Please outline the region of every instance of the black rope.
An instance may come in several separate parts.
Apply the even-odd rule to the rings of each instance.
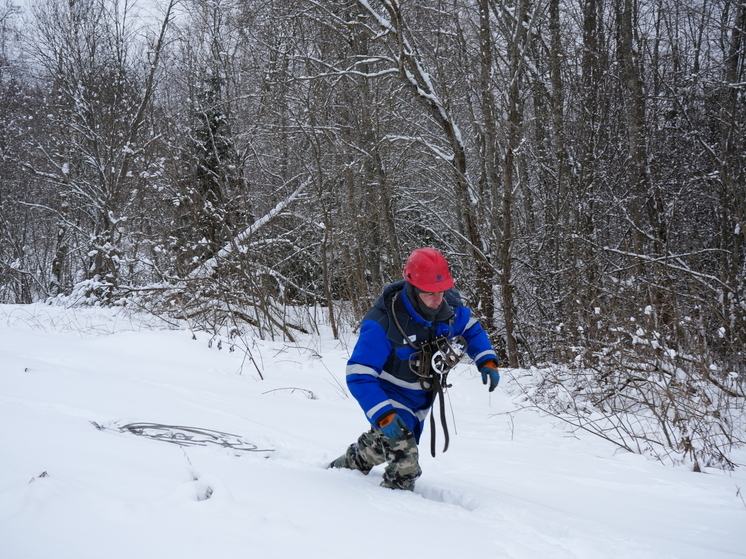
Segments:
[[[396,326],[399,331],[408,345],[416,351],[420,349],[409,339],[409,338],[405,333],[397,318],[395,306],[401,291],[397,291],[392,299],[391,307],[393,319]]]
[[[175,425],[169,425],[154,423],[131,423],[123,425],[115,424],[118,431],[123,433],[128,432],[134,435],[141,436],[164,442],[185,446],[204,446],[211,444],[241,452],[272,452],[274,449],[262,449],[255,445],[244,440],[241,436],[216,430]],[[91,421],[94,426],[100,430],[114,429]]]
[[[433,388],[437,395],[440,409],[440,417],[445,439],[444,447],[442,452],[447,452],[449,445],[449,434],[445,412],[444,393],[443,386],[438,375],[433,375]],[[436,433],[434,413],[432,410],[430,416],[431,440],[431,454],[434,458],[436,454]],[[443,382],[445,382],[445,378],[443,376]],[[435,399],[433,397],[433,405]]]

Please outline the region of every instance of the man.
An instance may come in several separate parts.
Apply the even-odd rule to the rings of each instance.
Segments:
[[[356,469],[367,475],[374,466],[388,461],[381,486],[396,489],[412,490],[421,471],[418,461],[418,444],[425,420],[436,397],[440,396],[443,427],[446,423],[442,405],[442,389],[448,369],[454,365],[465,350],[480,370],[484,384],[490,383],[489,390],[493,392],[499,381],[498,358],[479,322],[471,316],[471,311],[463,305],[452,279],[447,261],[441,253],[431,247],[412,251],[403,270],[404,280],[388,285],[363,319],[359,338],[347,365],[346,378],[349,389],[362,408],[371,426],[343,455],[331,463],[328,467]],[[431,430],[435,422],[431,416]]]

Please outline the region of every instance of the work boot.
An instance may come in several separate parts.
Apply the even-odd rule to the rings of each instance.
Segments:
[[[380,483],[380,486],[386,488],[399,490],[414,491],[415,485],[414,481],[409,482],[405,482],[401,484],[397,484],[385,479]]]
[[[344,468],[351,469],[346,454],[344,454],[330,463],[327,467],[327,469],[338,468]]]

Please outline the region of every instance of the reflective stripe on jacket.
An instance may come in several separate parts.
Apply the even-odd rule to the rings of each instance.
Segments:
[[[409,369],[409,356],[415,351],[402,334],[392,317],[392,301],[399,324],[407,338],[418,348],[422,342],[441,336],[451,337],[462,336],[467,342],[467,354],[479,365],[488,359],[499,360],[481,324],[471,316],[471,311],[463,305],[458,292],[452,289],[445,293],[444,299],[449,307],[440,311],[436,322],[428,322],[418,314],[408,299],[403,280],[387,286],[363,319],[358,340],[347,364],[346,377],[348,387],[362,408],[369,422],[375,427],[381,417],[393,410],[400,411],[402,418],[419,440],[423,425],[432,404],[432,393],[423,389],[416,374]]]

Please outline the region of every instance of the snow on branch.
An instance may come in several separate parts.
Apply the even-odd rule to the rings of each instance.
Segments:
[[[310,183],[312,179],[307,179],[289,196],[281,201],[271,210],[261,218],[252,223],[249,227],[226,243],[224,247],[213,257],[203,263],[197,268],[190,273],[189,278],[194,279],[211,275],[215,268],[218,260],[227,257],[240,244],[244,242],[257,232],[261,228],[273,219],[289,205],[298,198],[303,191]]]
[[[448,134],[460,145],[462,141],[460,130],[456,124],[449,116],[442,102],[436,93],[430,75],[422,65],[416,51],[410,44],[403,32],[404,25],[400,11],[400,7],[395,0],[380,0],[392,19],[387,19],[372,8],[367,0],[358,0],[359,5],[369,13],[378,23],[380,27],[388,32],[398,39],[399,47],[399,69],[406,82],[414,89],[418,98],[431,112],[443,128],[452,131]]]
[[[675,270],[689,274],[698,280],[704,285],[713,291],[718,291],[706,281],[710,281],[728,289],[728,285],[719,278],[710,274],[703,273],[693,270],[681,261],[681,257],[686,255],[669,255],[661,257],[657,257],[621,250],[606,246],[602,250],[612,253],[637,259],[654,264],[661,264]],[[715,249],[706,249],[698,252],[700,253],[713,251]],[[680,265],[673,264],[672,261],[677,261]]]

